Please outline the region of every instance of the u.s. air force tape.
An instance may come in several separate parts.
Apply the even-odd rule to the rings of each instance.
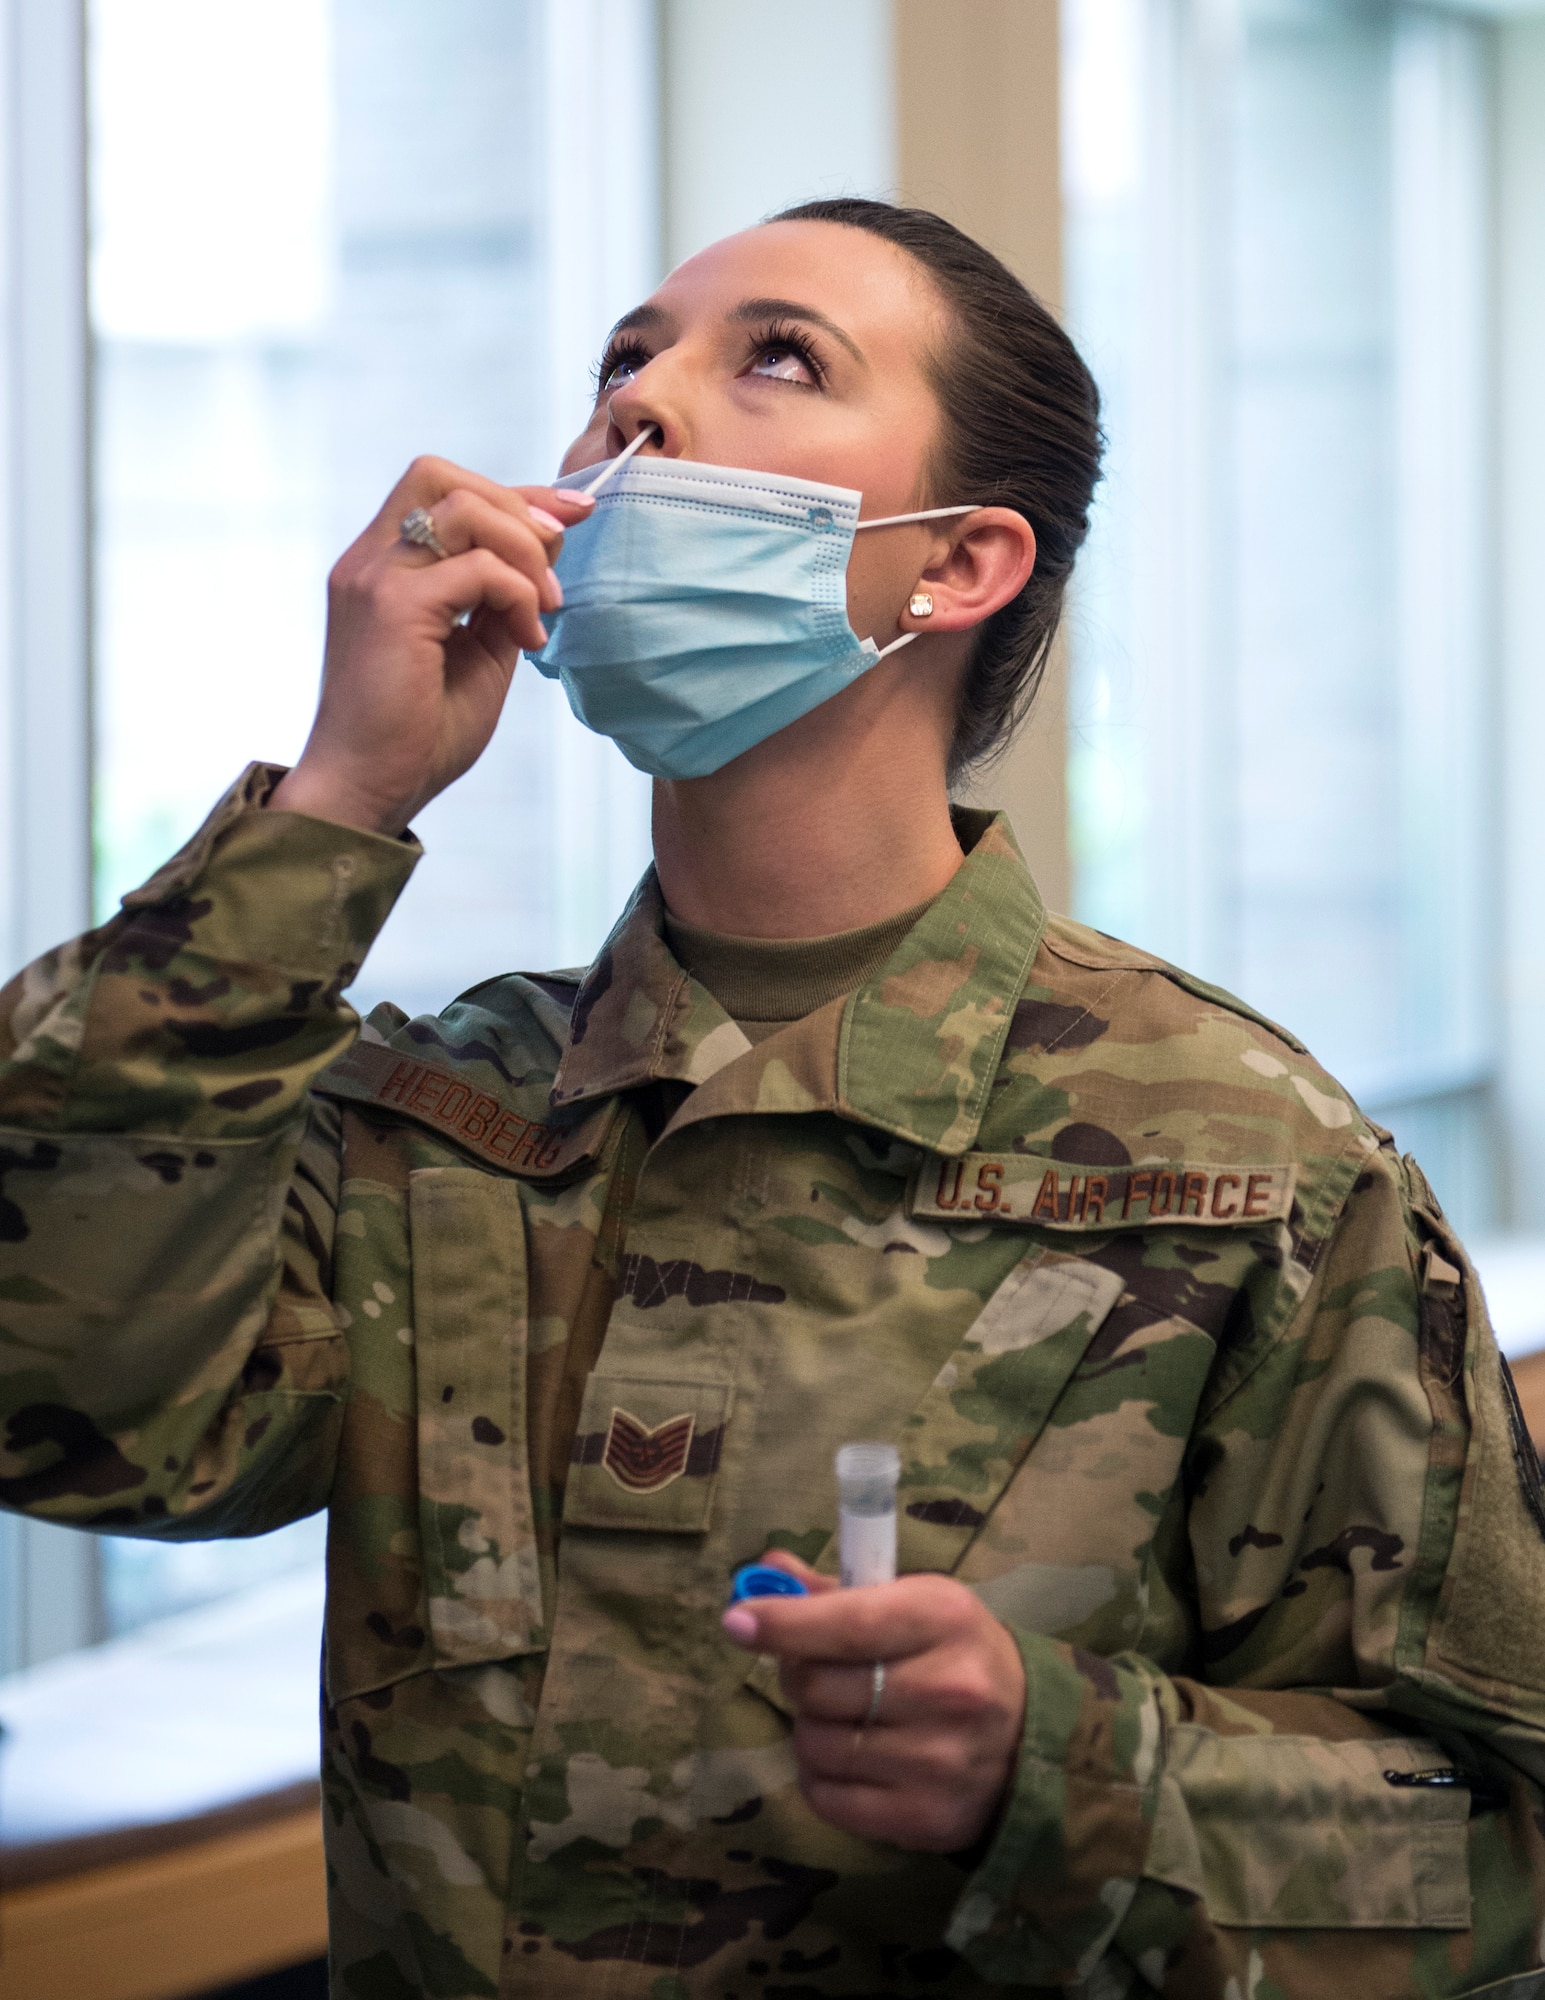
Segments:
[[[1290,1214],[1295,1174],[1292,1165],[1195,1166],[1185,1163],[1144,1164],[1109,1168],[1067,1169],[1034,1155],[971,1153],[961,1157],[925,1159],[913,1186],[912,1216],[951,1221],[992,1220],[1068,1230],[1099,1230],[1156,1225],[1233,1227],[1286,1218]]]

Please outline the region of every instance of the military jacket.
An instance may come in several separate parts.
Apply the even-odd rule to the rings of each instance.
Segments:
[[[363,1030],[340,996],[411,869],[415,846],[263,809],[275,773],[255,766],[192,842],[105,925],[22,972],[0,1007],[0,1501],[91,1530],[173,1539],[256,1533],[331,1508],[322,1746],[335,1992],[358,2000],[581,1995],[629,2000],[840,2000],[1034,1990],[1272,2000],[1279,1996],[1545,1994],[1545,1500],[1474,1275],[1420,1173],[1291,1039],[1221,992],[1044,909],[1001,817],[962,815],[963,866],[872,982],[754,1046],[667,950],[649,876],[588,973],[493,979],[432,1019],[380,1008]],[[776,1673],[728,1645],[718,1622],[732,1568],[775,1544],[832,1565],[834,1448],[853,1437],[893,1439],[901,1452],[900,1566],[961,1578],[1017,1636],[1029,1690],[1019,1766],[994,1829],[971,1854],[913,1854],[837,1832],[803,1803]]]

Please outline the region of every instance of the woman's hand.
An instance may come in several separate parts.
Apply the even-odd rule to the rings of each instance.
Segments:
[[[508,488],[438,458],[415,460],[376,518],[330,573],[327,641],[319,708],[302,758],[275,790],[269,805],[386,833],[400,833],[420,808],[472,766],[493,733],[521,648],[538,649],[547,638],[540,614],[558,608],[562,594],[551,567],[566,527],[588,516],[593,503],[581,494],[544,487]],[[402,541],[399,522],[416,506],[428,509],[447,557]]]
[[[971,1846],[991,1829],[1016,1767],[1025,1705],[1024,1669],[1015,1640],[972,1592],[949,1577],[931,1574],[906,1577],[888,1584],[845,1590],[782,1552],[762,1558],[802,1578],[811,1596],[752,1599],[724,1613],[724,1628],[737,1645],[778,1658],[782,1687],[798,1713],[793,1739],[802,1791],[816,1814],[842,1830],[909,1849],[950,1852]],[[877,1659],[886,1669],[876,1719],[868,1722]]]

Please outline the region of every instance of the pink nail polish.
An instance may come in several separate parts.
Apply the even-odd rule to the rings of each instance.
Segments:
[[[735,1606],[724,1612],[721,1619],[722,1628],[731,1639],[740,1644],[749,1646],[755,1643],[758,1630],[758,1621],[754,1613],[742,1606]]]
[[[555,571],[550,568],[546,571],[545,582],[554,601],[553,608],[561,608],[564,601],[562,587]]]
[[[564,524],[548,511],[534,505],[529,508],[530,518],[541,527],[560,534],[564,529]]]
[[[565,490],[564,497],[567,502],[586,510],[595,506],[596,501],[594,496],[580,490]]]

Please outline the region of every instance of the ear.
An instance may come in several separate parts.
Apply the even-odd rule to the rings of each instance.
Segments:
[[[976,627],[1016,597],[1032,573],[1036,557],[1036,537],[1028,521],[1018,512],[1002,507],[986,507],[961,518],[958,528],[935,544],[935,556],[919,578],[917,587],[933,598],[933,612],[920,619],[905,608],[898,621],[901,630],[925,633],[961,631]]]

